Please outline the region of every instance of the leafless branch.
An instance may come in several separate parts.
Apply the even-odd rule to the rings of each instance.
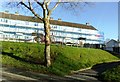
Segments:
[[[28,9],[38,18],[42,20],[42,18],[36,13],[35,12],[33,8],[32,9],[32,5],[30,1],[28,1],[29,6],[25,4],[25,3],[21,1],[20,4],[23,5]]]
[[[61,0],[58,0],[58,1],[52,9],[48,10],[48,15],[52,15],[51,14],[58,6]]]
[[[52,12],[59,4],[61,0],[58,0],[58,1],[55,5],[50,11]]]
[[[43,3],[41,3],[37,0],[33,0],[37,2],[36,3],[42,7],[43,9]]]
[[[48,6],[50,4],[51,0],[48,0],[47,5]]]

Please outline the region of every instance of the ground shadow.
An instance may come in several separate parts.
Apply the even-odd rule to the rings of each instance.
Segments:
[[[108,69],[110,69],[119,65],[120,65],[120,61],[116,62],[114,62],[104,63],[95,65],[90,69],[92,69],[98,72],[99,73],[101,73]]]
[[[103,79],[101,76],[102,73],[107,70],[115,67],[119,65],[120,65],[120,61],[116,62],[113,62],[105,63],[94,65],[91,69],[95,71],[97,71],[98,75],[97,79],[98,77],[98,81],[99,80],[103,82],[107,82],[104,80]]]
[[[11,53],[2,51],[2,55],[6,55],[11,57],[17,60],[18,60],[29,63],[33,64],[37,64],[44,65],[44,63],[38,62],[36,62],[32,60],[27,60],[24,58],[22,58],[18,56],[14,55],[14,53]]]
[[[115,61],[117,62],[108,62],[94,65],[92,68],[94,70],[98,72],[99,73],[101,73],[108,69],[115,67],[118,65],[120,65],[120,61]],[[104,51],[106,51],[119,58],[120,58],[120,54],[118,53],[106,50]]]
[[[12,79],[10,78],[11,79],[7,78],[9,79],[5,78],[9,81],[12,82],[87,82],[79,79],[76,79],[72,78],[59,76],[48,74],[44,74],[36,72],[28,71],[24,70],[19,68],[17,69],[13,67],[9,67],[8,69],[8,66],[6,70],[6,67],[3,67],[3,69],[5,69],[9,74],[9,72],[14,74],[21,75],[27,77],[29,77],[37,80],[33,81],[35,80],[19,80],[22,78],[18,78],[14,77]],[[2,81],[5,82],[7,81]]]
[[[115,52],[107,50],[104,51],[106,51],[119,58],[120,58],[120,53]]]

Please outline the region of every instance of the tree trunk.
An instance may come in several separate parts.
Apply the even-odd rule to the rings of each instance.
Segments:
[[[44,52],[45,60],[45,64],[48,68],[51,64],[50,51],[50,24],[49,19],[50,17],[46,15],[45,11],[44,14],[44,22],[43,20],[44,25],[45,39],[45,47]]]

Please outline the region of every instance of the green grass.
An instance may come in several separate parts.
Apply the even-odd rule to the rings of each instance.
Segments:
[[[101,74],[101,78],[106,82],[120,82],[120,65],[117,66],[106,71]]]
[[[12,66],[23,69],[34,71],[45,73],[47,73],[59,75],[63,76],[64,75],[68,74],[72,71],[74,70],[78,70],[83,68],[90,67],[94,65],[99,63],[112,61],[114,60],[118,60],[119,58],[114,56],[107,52],[99,49],[81,48],[67,46],[55,45],[52,44],[51,47],[51,57],[52,65],[48,68],[41,64],[44,64],[44,54],[43,56],[44,50],[44,44],[30,43],[24,43],[6,42],[2,42],[2,63],[8,66]]]

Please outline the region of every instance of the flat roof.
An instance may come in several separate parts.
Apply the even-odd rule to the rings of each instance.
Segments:
[[[2,12],[0,12],[0,17],[3,18],[11,19],[16,20],[28,21],[33,22],[43,23],[43,21],[37,18],[31,16],[27,16],[21,15],[13,14]],[[50,20],[50,24],[63,26],[67,26],[72,27],[86,29],[97,30],[97,29],[90,25],[82,24],[75,23],[67,22],[60,20],[62,21],[56,20]]]

